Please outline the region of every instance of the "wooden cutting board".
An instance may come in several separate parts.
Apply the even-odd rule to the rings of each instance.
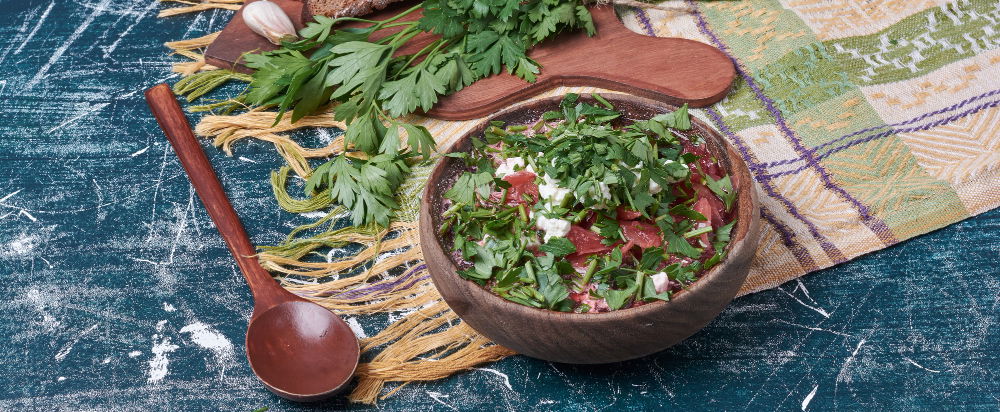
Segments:
[[[529,83],[505,72],[479,81],[454,94],[443,97],[427,115],[444,120],[465,120],[479,118],[558,86],[594,86],[679,105],[685,103],[695,107],[707,106],[721,100],[729,91],[735,76],[735,70],[731,60],[716,48],[700,42],[678,38],[658,38],[638,34],[626,28],[618,19],[612,6],[590,6],[598,33],[591,38],[581,31],[561,35],[532,49],[528,55],[543,66],[536,82]],[[206,63],[247,73],[249,69],[240,64],[240,56],[247,52],[272,50],[276,47],[251,31],[243,22],[241,13],[237,12],[233,19],[206,51]],[[287,12],[297,28],[301,28],[305,20],[303,3],[296,0],[273,0]],[[402,2],[368,17],[377,20],[390,17],[415,4]],[[414,53],[435,38],[430,35],[421,35],[399,53]],[[406,20],[420,18],[419,13],[412,13]],[[389,31],[375,33],[375,37],[387,35]]]

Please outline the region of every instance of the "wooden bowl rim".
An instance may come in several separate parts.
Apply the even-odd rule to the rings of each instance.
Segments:
[[[434,243],[420,242],[424,255],[435,254],[445,262],[449,273],[439,274],[430,271],[432,281],[437,289],[438,276],[453,276],[446,281],[468,282],[468,288],[477,300],[476,306],[497,308],[503,311],[519,312],[528,317],[538,317],[565,316],[574,322],[593,323],[630,319],[667,308],[671,304],[680,305],[691,296],[704,289],[703,285],[710,284],[712,279],[719,277],[728,267],[732,256],[737,256],[750,243],[747,235],[751,232],[754,219],[738,219],[725,257],[714,267],[687,288],[677,292],[670,301],[654,301],[641,306],[600,313],[585,313],[563,312],[523,305],[499,297],[484,287],[457,275],[458,268],[442,246],[431,214],[431,200],[436,187],[435,182],[441,178],[449,157],[442,156],[432,170],[424,188],[420,212],[420,231],[431,230]],[[725,148],[730,170],[726,170],[733,180],[737,195],[735,214],[737,218],[744,215],[753,216],[754,210],[747,212],[743,209],[757,208],[757,197],[749,170],[742,158],[728,141],[716,130],[692,115],[691,121],[694,126],[709,135],[704,137],[715,140],[719,147]],[[561,102],[565,95],[530,100],[495,113],[482,121],[458,138],[445,153],[452,153],[472,136],[481,134],[489,124],[497,118],[509,115],[515,112],[535,110]],[[642,106],[661,112],[676,110],[678,106],[658,101],[620,93],[595,93],[616,105],[623,103]],[[580,94],[580,101],[591,100],[590,94]],[[709,151],[718,156],[713,149]]]

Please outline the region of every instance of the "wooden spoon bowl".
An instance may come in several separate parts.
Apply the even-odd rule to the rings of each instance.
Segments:
[[[457,267],[438,232],[444,207],[442,194],[451,186],[464,167],[460,160],[446,156],[433,170],[423,196],[420,217],[421,248],[435,286],[452,309],[473,328],[499,344],[529,356],[551,361],[586,364],[606,363],[632,359],[660,351],[681,341],[707,325],[733,298],[745,280],[758,242],[759,224],[759,206],[749,170],[739,155],[718,133],[702,122],[692,118],[694,129],[707,140],[708,148],[730,175],[738,193],[735,214],[737,220],[725,259],[686,290],[678,292],[670,302],[656,302],[633,308],[605,313],[566,313],[528,307],[500,298],[484,288],[459,276]],[[502,121],[508,124],[528,124],[538,120],[543,112],[557,109],[563,97],[554,97],[530,102],[494,115],[458,140],[451,152],[470,150],[472,136],[480,136],[491,121]],[[626,120],[639,120],[677,109],[664,103],[626,95],[604,94],[605,98],[624,114]],[[581,98],[592,103],[593,99]]]
[[[248,327],[246,339],[246,352],[251,368],[261,381],[273,392],[283,397],[299,401],[319,400],[337,394],[350,381],[358,362],[358,341],[349,327],[343,320],[319,305],[302,300],[289,300],[258,313],[254,315]]]

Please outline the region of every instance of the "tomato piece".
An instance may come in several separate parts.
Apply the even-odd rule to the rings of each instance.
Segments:
[[[619,222],[626,240],[639,246],[643,249],[651,247],[658,247],[663,245],[663,238],[659,228],[651,223],[638,221],[629,221],[625,222]]]
[[[698,198],[692,208],[706,217],[714,228],[722,227],[723,223],[724,204],[712,191],[705,186],[700,184],[694,184]]]
[[[604,237],[587,229],[582,228],[578,225],[572,225],[569,232],[566,237],[573,243],[577,250],[574,254],[583,255],[588,255],[598,253],[605,253],[610,251],[613,247],[602,244]]]
[[[514,205],[521,203],[532,205],[538,200],[539,194],[538,186],[535,182],[537,175],[533,173],[521,170],[505,176],[503,179],[512,185],[508,190],[505,200],[509,205]],[[522,198],[525,193],[532,199],[531,202],[527,202]]]
[[[579,224],[580,227],[589,230],[597,220],[597,213],[590,211],[587,215]]]
[[[589,291],[584,291],[586,292],[570,292],[569,294],[569,298],[575,302],[575,303],[580,304],[586,300],[589,299]]]
[[[577,253],[573,253],[566,256],[566,260],[575,268],[582,269],[588,267],[588,258],[594,254],[581,255]]]
[[[699,168],[691,166],[692,176],[693,182],[703,182],[702,172],[715,180],[721,179],[725,174],[721,167],[717,163],[713,161],[712,156],[706,145],[693,145],[685,139],[682,144],[685,152],[700,156],[696,164],[699,166],[702,173],[699,173]]]
[[[642,216],[641,212],[629,209],[624,206],[619,206],[616,211],[617,216],[617,220],[622,221],[629,221],[637,219]]]
[[[599,254],[606,254],[613,250],[615,245],[605,245],[602,243],[605,239],[604,237],[580,226],[575,224],[570,227],[570,231],[566,236],[576,247],[577,251],[565,257],[575,268],[585,268],[588,264],[587,260],[591,256]]]

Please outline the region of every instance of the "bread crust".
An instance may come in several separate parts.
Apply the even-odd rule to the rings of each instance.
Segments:
[[[365,15],[384,8],[391,4],[402,0],[305,0],[305,10],[308,16],[317,15],[321,15],[329,17],[340,17],[347,16],[356,17]]]

